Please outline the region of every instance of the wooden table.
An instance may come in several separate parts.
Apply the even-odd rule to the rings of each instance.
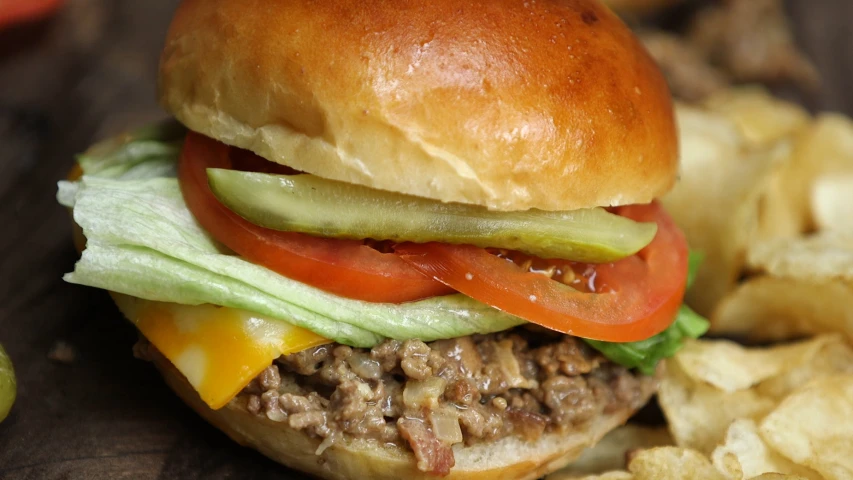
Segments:
[[[252,451],[238,447],[200,419],[172,395],[149,364],[133,359],[130,350],[137,333],[124,321],[104,292],[62,283],[61,275],[71,270],[77,256],[71,244],[68,215],[54,200],[55,184],[72,165],[74,154],[85,149],[93,140],[163,116],[154,101],[157,58],[166,27],[178,0],[71,0],[60,16],[39,26],[0,33],[0,223],[2,227],[0,272],[0,340],[13,358],[19,378],[19,397],[11,416],[0,427],[0,479],[150,479],[299,478]],[[849,84],[853,77],[853,3],[848,0],[801,0],[789,2],[800,41],[825,77],[825,88],[819,96],[803,100],[812,108],[840,110],[853,115],[853,98]],[[69,344],[77,355],[69,364],[47,358],[59,341]]]

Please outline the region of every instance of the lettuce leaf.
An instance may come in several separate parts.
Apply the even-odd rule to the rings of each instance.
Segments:
[[[420,338],[425,341],[499,331],[525,323],[522,319],[499,311],[462,295],[452,295],[398,305],[363,302],[340,297],[287,278],[240,258],[207,234],[196,222],[184,203],[176,177],[176,165],[184,130],[173,121],[99,143],[77,158],[85,175],[79,182],[60,182],[57,197],[60,203],[73,209],[75,221],[82,227],[87,239],[87,247],[73,271],[64,277],[69,282],[101,288],[151,300],[194,305],[208,303],[254,311],[310,330],[340,343],[358,347],[371,347],[386,337],[398,339]],[[675,353],[687,337],[695,338],[707,330],[707,322],[683,306],[674,324],[667,330],[647,340],[624,344],[588,340],[589,344],[614,361],[651,374],[659,360]],[[691,255],[691,277],[698,265]]]
[[[609,359],[629,368],[636,368],[645,374],[654,374],[658,361],[671,357],[681,349],[686,338],[697,338],[704,334],[709,328],[708,321],[694,312],[687,305],[682,305],[674,323],[666,330],[648,339],[636,342],[624,343],[603,342],[592,340],[585,340],[588,344],[600,352]]]
[[[210,303],[258,312],[297,325],[344,344],[361,347],[371,347],[386,337],[398,339],[420,338],[426,341],[503,330],[524,323],[522,319],[499,311],[462,295],[453,295],[397,305],[363,302],[339,297],[287,278],[240,258],[210,237],[196,222],[183,200],[175,173],[178,150],[171,142],[156,149],[152,137],[171,135],[175,127],[166,125],[149,129],[147,134],[132,134],[98,144],[79,158],[85,176],[78,182],[60,182],[57,197],[61,204],[72,207],[75,220],[82,228],[87,239],[87,246],[73,272],[65,276],[66,281],[110,290],[150,300],[190,304]]]
[[[685,338],[697,338],[705,334],[709,327],[709,322],[686,305],[682,305],[674,323],[666,330],[648,339],[642,341],[626,343],[616,343],[591,340],[584,340],[591,346],[613,361],[630,368],[636,368],[646,374],[652,375],[660,360],[673,356],[683,346]],[[701,253],[691,251],[689,261],[688,288],[691,286],[702,261]]]
[[[186,132],[186,128],[172,119],[145,127],[134,132],[109,138],[92,146],[84,153],[77,156],[77,161],[85,174],[99,177],[128,180],[161,177],[176,177],[176,164]]]

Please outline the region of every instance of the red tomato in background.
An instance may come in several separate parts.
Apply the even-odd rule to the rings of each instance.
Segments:
[[[64,2],[63,0],[0,0],[0,29],[16,23],[39,20],[48,16],[57,10]]]

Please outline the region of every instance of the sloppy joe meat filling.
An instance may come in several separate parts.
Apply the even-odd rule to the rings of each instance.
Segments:
[[[371,349],[354,348],[331,343],[280,358],[250,383],[234,402],[245,402],[248,411],[322,439],[321,450],[346,437],[368,439],[408,446],[414,452],[421,470],[445,475],[454,463],[452,445],[458,443],[471,444],[514,436],[533,441],[545,433],[580,429],[600,415],[640,405],[644,382],[653,381],[609,361],[579,339],[528,326],[497,333],[430,342],[387,340]]]

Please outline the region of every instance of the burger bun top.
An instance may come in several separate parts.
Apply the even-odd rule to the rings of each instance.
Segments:
[[[326,178],[445,201],[477,204],[496,210],[570,210],[589,207],[649,202],[669,190],[677,172],[677,139],[669,90],[659,70],[633,34],[608,8],[593,0],[494,0],[483,2],[448,0],[185,0],[175,16],[162,57],[159,83],[161,103],[190,129],[288,166]]]

